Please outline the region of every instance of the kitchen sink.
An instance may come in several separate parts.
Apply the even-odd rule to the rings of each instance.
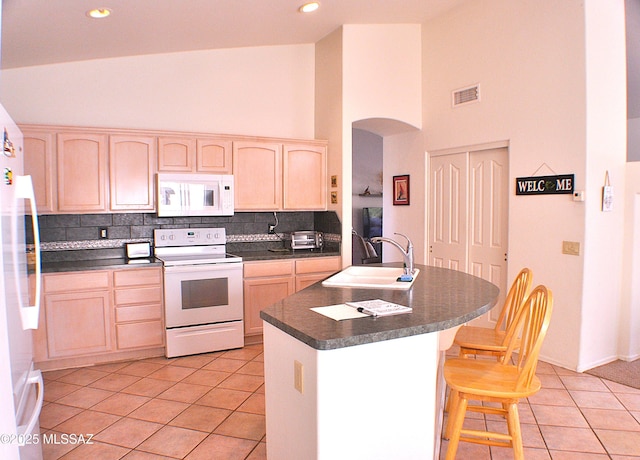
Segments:
[[[322,285],[328,287],[341,287],[362,288],[385,289],[400,289],[405,290],[410,288],[418,275],[420,270],[415,269],[413,276],[413,280],[409,282],[396,280],[403,274],[403,268],[395,267],[386,267],[359,265],[349,267],[323,281]]]

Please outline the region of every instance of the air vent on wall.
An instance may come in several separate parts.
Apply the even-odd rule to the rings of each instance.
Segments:
[[[452,93],[452,102],[454,107],[470,103],[477,102],[480,100],[480,91],[479,84],[477,84],[472,86],[455,90]]]

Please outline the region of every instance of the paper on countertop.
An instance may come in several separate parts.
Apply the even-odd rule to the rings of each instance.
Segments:
[[[328,306],[311,308],[311,310],[328,317],[337,321],[349,319],[359,318],[369,316],[365,313],[358,312],[355,308],[349,306],[344,304],[339,304]]]

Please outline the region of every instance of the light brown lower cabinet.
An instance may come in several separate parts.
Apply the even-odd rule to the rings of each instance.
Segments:
[[[262,309],[294,293],[295,286],[294,275],[294,260],[280,260],[276,261],[244,262],[244,320],[245,336],[262,335],[262,321],[259,316]]]
[[[160,354],[164,343],[162,272],[159,266],[138,269],[100,270],[44,274],[39,328],[34,333],[34,360],[45,368],[92,364],[116,359],[146,357],[145,350],[154,350],[155,355]]]
[[[311,258],[248,262],[244,262],[244,317],[245,337],[261,336],[263,330],[262,321],[260,317],[260,311],[284,298],[313,284],[340,270],[341,264],[341,257],[315,257]]]
[[[319,257],[313,258],[299,259],[295,261],[295,274],[296,272],[295,289],[297,292],[341,270],[341,257]]]
[[[63,294],[47,294],[44,301],[48,352],[48,358],[66,357],[84,354],[106,352],[112,350],[111,335],[111,317],[110,312],[109,291],[88,291],[84,292],[71,292]]]

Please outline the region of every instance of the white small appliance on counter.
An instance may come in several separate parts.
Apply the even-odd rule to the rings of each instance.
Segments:
[[[308,249],[313,250],[318,249],[322,249],[324,245],[323,235],[321,232],[313,231],[299,231],[291,233],[291,240],[290,244],[292,250]]]
[[[234,175],[194,174],[166,173],[158,173],[157,178],[157,216],[162,217],[193,216],[230,216],[234,214]]]

